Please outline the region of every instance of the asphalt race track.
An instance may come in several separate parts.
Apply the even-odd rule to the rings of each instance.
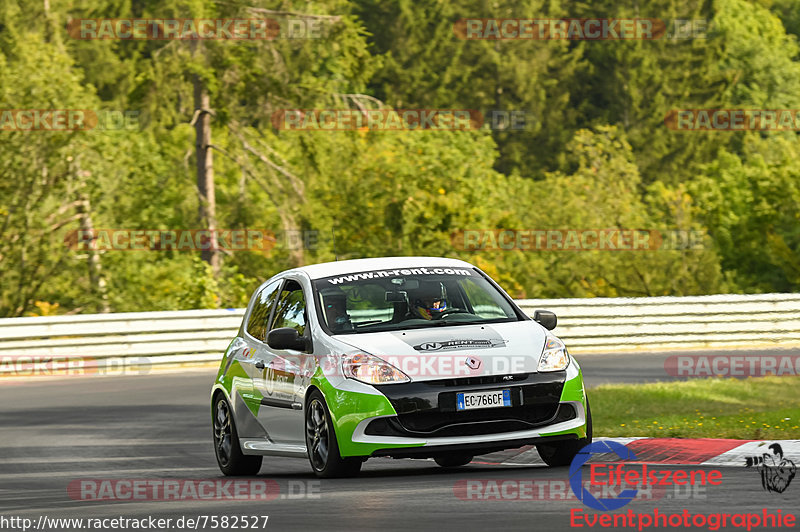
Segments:
[[[209,388],[215,369],[198,369],[126,377],[70,377],[21,383],[0,382],[0,515],[38,520],[42,516],[62,518],[171,518],[207,516],[269,516],[265,530],[522,530],[570,530],[570,509],[576,509],[591,517],[601,514],[573,498],[567,482],[568,468],[547,468],[539,464],[502,466],[503,456],[478,457],[472,465],[448,471],[427,460],[371,459],[358,479],[316,480],[304,459],[266,458],[258,479],[276,488],[273,500],[85,501],[73,487],[80,479],[212,480],[225,482],[216,465],[211,444]],[[758,473],[753,469],[722,467],[722,484],[690,493],[666,489],[648,500],[635,500],[620,511],[678,513],[685,509],[698,514],[797,510],[800,491],[793,484],[783,495],[763,491]],[[616,381],[628,382],[666,379],[663,367],[664,355],[627,355],[579,357],[589,386]],[[477,480],[505,482],[513,488],[547,481],[546,497],[541,490],[519,501],[510,490],[503,500],[481,498],[490,491],[465,494],[464,483]]]

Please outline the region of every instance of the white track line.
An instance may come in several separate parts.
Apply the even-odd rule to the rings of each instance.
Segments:
[[[773,454],[772,450],[768,449],[769,445],[776,443],[780,444],[785,458],[800,466],[800,440],[768,440],[764,441],[745,442],[741,445],[702,463],[702,465],[725,466],[738,466],[745,467],[745,458],[755,456],[761,456],[766,453]]]

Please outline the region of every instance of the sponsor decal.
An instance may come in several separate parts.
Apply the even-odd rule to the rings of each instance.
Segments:
[[[325,278],[330,284],[335,285],[345,284],[357,281],[364,280],[416,275],[449,275],[468,276],[472,275],[470,269],[460,268],[426,267],[414,267],[416,268],[394,269],[379,270],[355,273],[336,277]]]
[[[484,349],[488,348],[501,347],[505,346],[506,340],[500,339],[457,339],[438,342],[424,342],[412,347],[418,351],[442,351],[458,349]]]

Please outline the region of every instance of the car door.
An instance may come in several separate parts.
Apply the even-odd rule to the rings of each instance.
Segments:
[[[302,397],[298,397],[297,390],[301,388],[305,369],[313,355],[295,350],[275,350],[265,343],[263,360],[265,367],[262,392],[263,396],[258,418],[276,443],[304,444],[303,412]],[[286,327],[295,328],[301,336],[309,337],[307,295],[299,280],[287,277],[276,300],[269,330]]]
[[[275,302],[280,294],[280,289],[283,284],[284,279],[277,279],[262,287],[258,290],[247,318],[243,338],[245,346],[238,358],[239,362],[247,376],[237,387],[239,393],[253,415],[257,417],[260,411],[264,392],[264,381],[266,369],[266,361],[269,355],[266,349],[266,338],[275,306]],[[260,419],[260,423],[269,436],[269,430]],[[246,429],[247,425],[239,421],[240,429]],[[253,435],[260,431],[256,430]]]

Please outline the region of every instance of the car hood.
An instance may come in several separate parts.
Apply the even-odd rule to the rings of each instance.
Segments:
[[[536,372],[546,335],[545,329],[532,320],[506,323],[464,325],[385,332],[337,335],[337,339],[360,351],[379,357],[402,371],[414,381],[422,381],[451,378],[517,374]]]

